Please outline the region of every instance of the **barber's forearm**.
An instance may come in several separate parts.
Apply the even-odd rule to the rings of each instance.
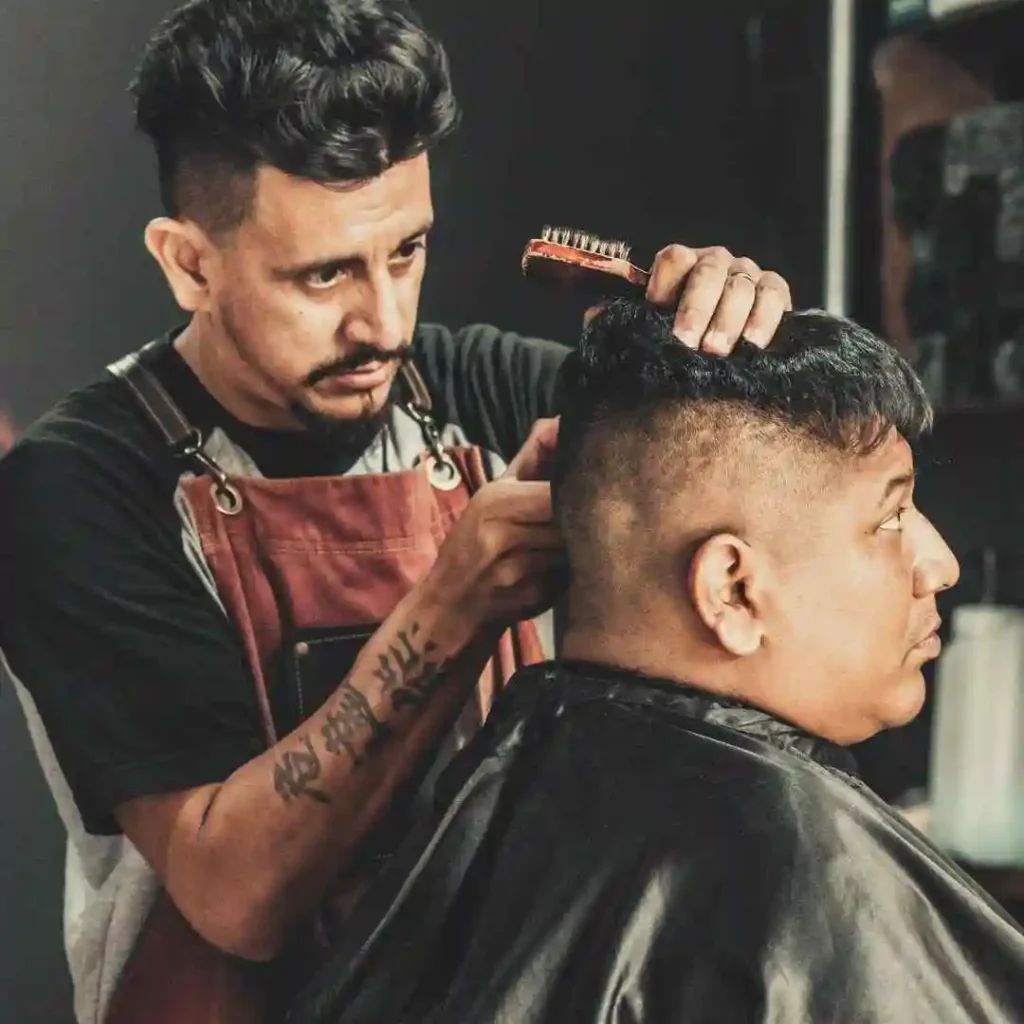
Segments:
[[[467,699],[474,673],[458,673],[460,680],[454,682],[450,664],[454,658],[473,659],[481,644],[466,649],[475,625],[452,613],[425,587],[410,593],[367,643],[347,679],[318,712],[267,752],[245,765],[193,809],[194,829],[185,832],[191,869],[175,877],[168,862],[168,888],[179,907],[219,945],[256,960],[274,956],[291,927],[313,910],[337,872],[365,838],[398,786],[406,779],[425,748],[452,724]]]

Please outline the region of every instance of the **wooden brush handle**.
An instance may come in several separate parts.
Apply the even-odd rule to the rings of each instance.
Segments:
[[[650,273],[626,260],[542,239],[532,239],[527,244],[522,259],[522,269],[526,276],[535,279],[553,281],[571,288],[589,291],[605,291],[609,278],[616,278],[632,287],[628,291],[645,292],[650,278]],[[623,291],[621,287],[613,290]]]

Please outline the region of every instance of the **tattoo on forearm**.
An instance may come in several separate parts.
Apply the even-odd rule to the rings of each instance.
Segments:
[[[378,656],[378,665],[372,672],[396,712],[408,707],[419,709],[426,705],[442,684],[447,664],[436,657],[437,645],[428,639],[418,640],[420,625],[414,621],[409,628],[398,632],[396,642],[390,645],[385,653]],[[344,752],[357,767],[392,735],[389,725],[376,716],[368,699],[346,679],[342,683],[328,711],[320,731],[325,750],[335,756]],[[303,736],[299,747],[284,754],[275,766],[274,777],[275,789],[285,801],[301,796],[329,804],[329,797],[313,784],[320,778],[322,767],[311,738]]]
[[[398,633],[398,642],[390,646],[387,654],[379,655],[379,665],[374,674],[390,697],[393,709],[398,711],[406,707],[421,708],[437,692],[443,680],[446,664],[434,658],[438,647],[427,638],[420,646],[414,641],[421,629],[415,621],[407,632],[401,629]]]
[[[368,701],[364,695],[352,687],[347,678],[340,687],[334,707],[328,712],[321,732],[327,752],[335,755],[345,751],[357,766],[361,763],[366,755],[378,747],[390,732],[386,724],[376,718]]]
[[[321,776],[321,764],[310,737],[304,735],[300,740],[301,748],[287,752],[275,766],[274,777],[275,790],[287,802],[294,798],[305,796],[318,802],[326,804],[330,802],[329,797],[312,784]]]

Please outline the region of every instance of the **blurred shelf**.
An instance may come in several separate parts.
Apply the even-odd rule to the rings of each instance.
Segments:
[[[1000,102],[1024,97],[1024,61],[1021,57],[1024,46],[1024,0],[997,0],[953,11],[941,17],[905,18],[888,29],[888,38],[911,35],[954,60],[978,79],[991,87]]]
[[[972,0],[953,2],[946,0],[888,0],[888,26],[891,34],[901,34],[908,31],[919,32],[954,30],[966,24],[977,22],[1001,13],[1007,8],[1018,6],[1022,0]]]

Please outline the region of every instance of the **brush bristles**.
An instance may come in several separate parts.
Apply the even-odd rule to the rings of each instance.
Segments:
[[[541,233],[542,240],[575,248],[616,259],[628,260],[630,252],[630,247],[626,242],[611,240],[605,240],[591,234],[571,228],[544,226]]]

